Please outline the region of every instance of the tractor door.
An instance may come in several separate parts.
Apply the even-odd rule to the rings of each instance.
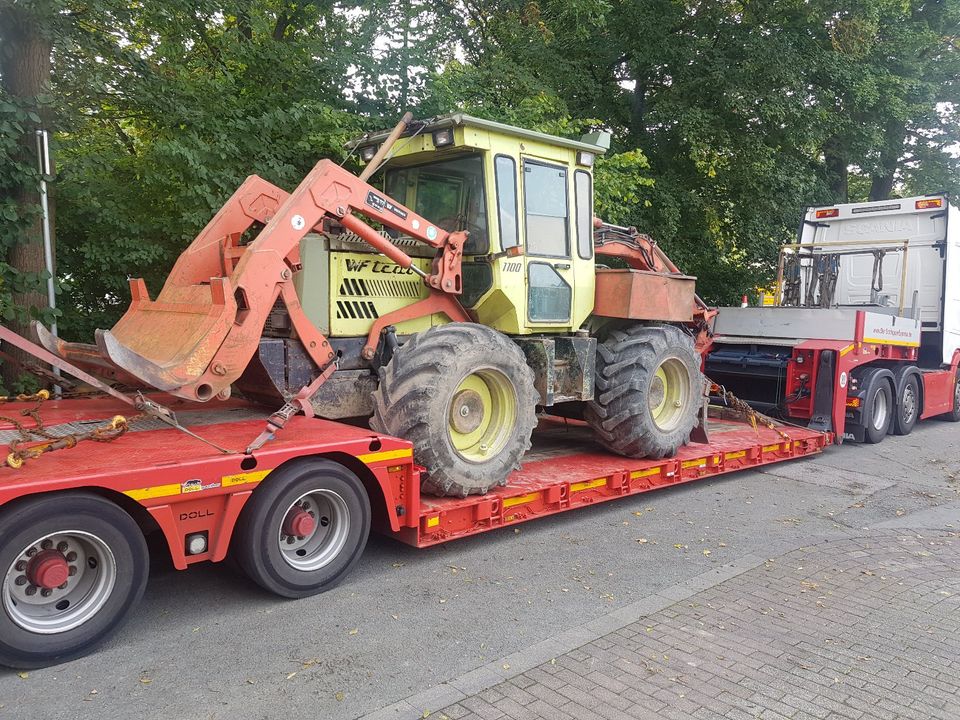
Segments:
[[[527,292],[526,323],[529,328],[540,331],[577,329],[590,311],[593,299],[591,178],[588,173],[557,163],[525,156],[522,161],[523,218],[525,242],[525,267]]]

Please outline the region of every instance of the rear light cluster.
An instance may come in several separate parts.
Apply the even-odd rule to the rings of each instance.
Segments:
[[[830,218],[839,216],[839,208],[832,208],[830,209],[822,209],[816,210],[815,215],[816,219]]]
[[[915,208],[919,210],[941,208],[943,207],[943,202],[942,198],[935,198],[933,199],[924,199],[916,201]]]

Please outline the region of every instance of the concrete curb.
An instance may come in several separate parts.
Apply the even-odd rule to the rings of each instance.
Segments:
[[[481,666],[460,676],[417,693],[372,713],[361,716],[357,720],[419,720],[425,717],[425,712],[432,713],[525,672],[560,655],[564,654],[650,615],[760,566],[769,559],[778,557],[805,546],[791,542],[771,545],[763,555],[753,553],[668,587],[656,593],[516,652]],[[830,538],[818,538],[818,544]]]

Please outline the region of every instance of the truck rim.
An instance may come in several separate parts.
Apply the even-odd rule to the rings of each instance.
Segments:
[[[278,541],[282,556],[287,564],[299,571],[310,572],[324,567],[337,557],[346,544],[350,529],[350,515],[346,501],[338,493],[328,489],[315,489],[303,494],[292,503],[285,514],[279,532]]]
[[[888,396],[882,387],[878,387],[874,395],[872,406],[872,416],[871,420],[873,428],[878,431],[886,428],[888,423],[888,415],[889,411]]]
[[[679,423],[684,414],[684,409],[689,401],[689,377],[684,363],[678,358],[671,357],[664,360],[656,370],[650,386],[648,401],[653,421],[659,430],[666,432],[672,431]]]
[[[483,462],[496,455],[504,449],[508,442],[517,417],[517,403],[515,390],[510,380],[498,370],[487,368],[468,374],[458,385],[453,395],[448,415],[448,430],[451,441],[457,453],[466,460],[472,462]]]
[[[917,397],[915,388],[913,384],[908,382],[904,388],[902,400],[902,410],[901,419],[904,423],[908,424],[912,422],[916,414],[917,406]]]
[[[40,634],[54,634],[68,631],[86,622],[99,612],[112,594],[117,578],[117,565],[113,553],[105,542],[94,534],[83,531],[70,530],[46,535],[25,546],[8,568],[4,579],[2,599],[4,609],[12,621],[25,630]]]

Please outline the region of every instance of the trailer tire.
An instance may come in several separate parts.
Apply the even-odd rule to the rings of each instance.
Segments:
[[[399,347],[386,367],[380,369],[380,382],[373,394],[375,411],[369,426],[380,432],[404,438],[413,443],[416,462],[426,468],[421,485],[422,492],[434,495],[466,497],[471,494],[483,494],[496,485],[505,485],[510,472],[520,467],[521,458],[530,449],[539,395],[535,388],[534,374],[516,343],[489,327],[471,323],[453,323],[431,328],[416,335]]]
[[[232,549],[238,565],[249,578],[268,591],[286,598],[300,598],[324,592],[334,587],[351,571],[361,556],[369,535],[371,516],[369,498],[361,482],[353,472],[336,462],[319,457],[292,462],[276,470],[259,486],[243,509],[234,536]]]
[[[19,668],[39,668],[81,657],[116,631],[142,597],[148,578],[149,556],[144,536],[134,519],[116,504],[100,496],[79,492],[29,498],[0,512],[0,658],[0,665]]]
[[[690,434],[697,424],[705,382],[692,338],[677,327],[666,325],[637,325],[621,330],[614,330],[598,345],[595,399],[585,407],[584,417],[606,448],[623,456],[661,458],[673,454],[689,441]]]
[[[895,434],[904,436],[910,434],[918,420],[921,406],[919,383],[916,375],[911,374],[903,378],[900,390],[900,395],[897,401],[893,427]]]
[[[954,380],[953,405],[952,411],[951,411],[940,416],[943,420],[950,422],[960,422],[960,373],[959,371]]]
[[[863,418],[864,424],[864,442],[872,444],[879,443],[886,437],[891,428],[894,412],[893,392],[890,383],[886,377],[876,378],[866,395],[867,402]]]

